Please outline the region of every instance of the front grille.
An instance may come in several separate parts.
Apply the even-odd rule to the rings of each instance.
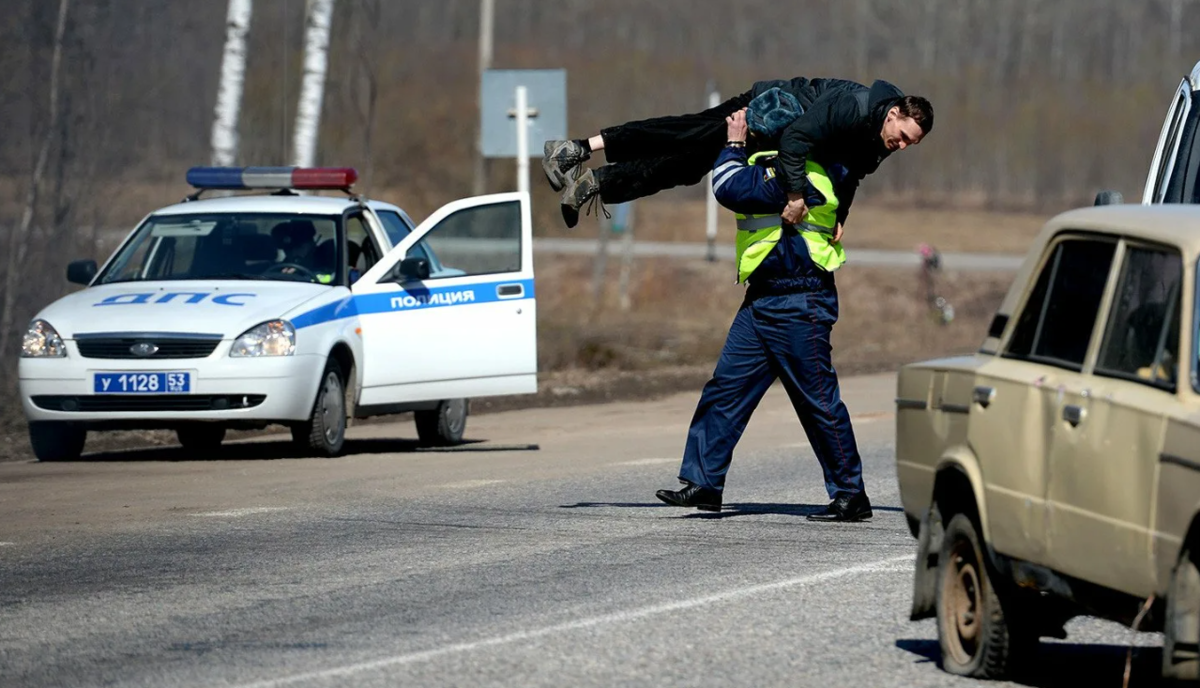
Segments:
[[[211,411],[253,408],[262,404],[267,396],[261,394],[249,395],[186,395],[87,395],[77,396],[47,395],[33,396],[32,401],[38,407],[46,410],[68,412],[100,412]]]
[[[149,334],[144,336],[116,336],[106,337],[78,336],[76,342],[81,355],[86,358],[111,359],[185,359],[204,358],[212,354],[220,342],[220,336],[173,337]],[[157,349],[153,354],[141,355],[134,353],[132,346],[145,343],[154,345]]]

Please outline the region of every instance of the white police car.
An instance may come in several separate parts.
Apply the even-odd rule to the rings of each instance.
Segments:
[[[338,455],[349,419],[414,410],[419,437],[426,443],[455,443],[462,438],[470,397],[536,392],[536,312],[528,193],[505,193],[452,201],[415,228],[401,208],[349,194],[357,175],[351,168],[197,168],[189,169],[186,180],[198,190],[182,202],[150,213],[100,268],[91,260],[71,263],[67,279],[88,286],[45,307],[28,326],[19,365],[20,390],[34,452],[41,461],[79,457],[89,429],[173,428],[184,447],[214,448],[228,429],[287,424],[295,441],[317,455]],[[209,189],[273,189],[277,192],[200,199]],[[347,198],[296,194],[302,189],[344,189]]]

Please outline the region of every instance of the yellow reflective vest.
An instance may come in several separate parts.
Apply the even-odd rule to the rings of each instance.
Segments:
[[[846,260],[845,253],[840,244],[831,241],[836,232],[838,200],[834,191],[832,181],[819,163],[809,159],[806,163],[806,173],[810,182],[826,199],[825,203],[811,207],[803,220],[796,226],[807,245],[810,257],[816,266],[830,272],[837,270]],[[738,283],[743,283],[764,260],[782,237],[782,219],[780,213],[760,215],[736,213],[737,224],[736,257],[738,268]],[[749,164],[754,165],[760,157],[777,155],[777,151],[762,151],[749,157]],[[766,174],[774,174],[770,169]]]

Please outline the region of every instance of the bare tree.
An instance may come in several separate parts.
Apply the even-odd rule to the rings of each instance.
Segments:
[[[301,167],[312,166],[315,160],[321,111],[323,100],[334,0],[308,0],[306,7],[305,59],[302,86],[294,129],[293,150],[294,164]]]
[[[231,166],[236,163],[238,151],[238,118],[241,104],[246,64],[246,36],[249,31],[252,13],[252,0],[229,0],[227,19],[226,39],[221,68],[221,79],[216,102],[212,132],[212,165],[217,166]]]
[[[20,266],[24,263],[28,249],[28,240],[38,202],[40,188],[54,137],[56,133],[59,114],[59,77],[69,0],[60,0],[50,72],[48,121],[43,134],[33,171],[20,224],[10,237],[3,309],[0,319],[0,356],[8,351],[9,338],[12,333],[18,284],[21,276]]]

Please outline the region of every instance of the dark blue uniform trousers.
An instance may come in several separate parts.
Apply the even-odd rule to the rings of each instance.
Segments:
[[[737,312],[713,375],[704,388],[690,427],[679,477],[700,486],[722,490],[735,448],[755,408],[776,379],[781,379],[822,468],[830,500],[863,492],[861,463],[848,412],[841,399],[837,377],[831,361],[831,328],[837,317],[836,292],[807,292],[749,298]]]

